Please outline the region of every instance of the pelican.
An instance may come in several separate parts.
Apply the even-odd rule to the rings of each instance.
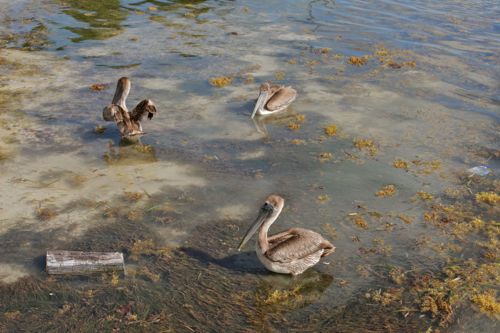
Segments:
[[[260,86],[259,95],[252,114],[251,117],[253,119],[255,115],[268,115],[276,113],[285,110],[295,99],[298,93],[290,86],[286,87],[282,85],[271,85],[268,81]]]
[[[136,135],[144,134],[142,127],[141,122],[145,114],[148,113],[148,119],[152,119],[157,112],[157,109],[155,105],[151,100],[147,99],[142,100],[130,113],[126,105],[126,100],[130,91],[131,83],[127,77],[121,77],[118,81],[115,93],[111,104],[107,106],[103,109],[103,119],[107,121],[115,121],[122,137],[128,137]]]
[[[256,246],[256,252],[259,259],[264,266],[269,270],[278,273],[285,274],[298,275],[319,262],[320,258],[329,255],[335,251],[335,247],[328,241],[319,234],[311,230],[300,228],[292,228],[268,237],[268,229],[277,219],[281,212],[284,206],[284,199],[277,195],[270,195],[260,209],[259,215],[253,224],[246,233],[238,248],[239,252],[257,230],[259,231]]]

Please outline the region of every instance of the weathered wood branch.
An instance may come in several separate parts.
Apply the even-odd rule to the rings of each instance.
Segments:
[[[56,251],[47,251],[46,258],[46,270],[48,274],[85,274],[97,272],[112,271],[124,271],[124,260],[123,253],[119,252],[93,252],[67,251],[60,250]]]

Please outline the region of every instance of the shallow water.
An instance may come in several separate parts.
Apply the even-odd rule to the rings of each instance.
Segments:
[[[200,332],[237,331],[338,332],[361,331],[496,331],[498,314],[484,314],[474,296],[497,288],[499,271],[497,253],[499,202],[483,202],[474,195],[481,192],[499,193],[499,62],[500,45],[497,2],[289,1],[58,1],[0,1],[0,284],[1,331],[92,331],[99,330]],[[286,199],[286,208],[273,231],[298,226],[314,229],[336,244],[337,251],[298,279],[266,273],[253,252],[237,253],[236,246],[267,194],[278,193]],[[128,275],[54,279],[45,275],[41,258],[48,249],[125,251]],[[136,142],[122,142],[115,125],[102,120],[101,109],[111,101],[117,78],[128,75],[132,81],[129,108],[144,98],[153,99],[160,113],[142,125],[147,133]],[[300,94],[289,110],[278,117],[251,122],[250,116],[260,83],[268,80],[294,86]],[[493,172],[485,177],[469,176],[467,168],[487,164]],[[231,76],[231,84],[220,89],[209,84],[210,78]],[[389,183],[398,189],[393,197],[379,197],[374,194]],[[451,293],[445,300],[425,283],[446,283],[438,293]],[[348,62],[351,56],[366,57],[366,64],[357,67]],[[338,134],[329,138],[323,128],[335,123]],[[426,310],[425,297],[436,300],[437,311]],[[360,139],[372,140],[374,148],[357,148]],[[95,82],[107,85],[101,92],[89,88]],[[407,162],[407,168],[395,168],[393,162],[399,159]],[[481,228],[470,227],[476,217],[485,222]],[[386,293],[392,298],[385,302],[373,295]],[[440,204],[455,208],[436,213]],[[433,194],[425,201],[416,192]],[[462,269],[449,275],[450,266]],[[483,267],[493,271],[483,277]]]

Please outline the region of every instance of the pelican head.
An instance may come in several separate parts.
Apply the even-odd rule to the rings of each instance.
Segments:
[[[237,250],[240,251],[243,247],[251,238],[256,232],[260,228],[265,224],[267,228],[276,220],[284,206],[284,199],[278,195],[273,194],[273,195],[268,196],[265,202],[261,207],[259,211],[259,215],[251,226],[246,233]]]
[[[252,114],[251,117],[253,119],[258,110],[264,108],[264,107],[266,103],[272,95],[272,90],[271,86],[269,82],[264,82],[260,87],[259,91],[259,95]]]

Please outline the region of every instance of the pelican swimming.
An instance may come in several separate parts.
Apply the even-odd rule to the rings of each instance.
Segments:
[[[267,82],[260,86],[259,95],[252,114],[251,117],[252,119],[256,115],[268,115],[276,113],[285,110],[295,99],[298,93],[290,86],[286,87],[282,85],[272,85]]]
[[[320,258],[329,255],[335,251],[335,247],[328,241],[319,234],[311,230],[300,228],[292,228],[268,237],[268,229],[277,219],[281,212],[284,206],[284,199],[277,195],[270,195],[266,200],[260,210],[259,215],[253,224],[246,233],[238,248],[240,251],[258,229],[258,238],[256,244],[256,252],[259,259],[264,266],[269,270],[277,273],[286,274],[290,274],[294,276],[302,273],[319,262]]]
[[[118,81],[115,93],[111,104],[107,106],[103,109],[103,119],[107,121],[115,121],[122,137],[127,137],[142,134],[144,134],[141,123],[143,117],[147,112],[149,120],[157,113],[157,109],[155,105],[151,100],[147,99],[142,100],[130,113],[126,105],[126,100],[130,91],[131,83],[127,77],[121,77]]]

